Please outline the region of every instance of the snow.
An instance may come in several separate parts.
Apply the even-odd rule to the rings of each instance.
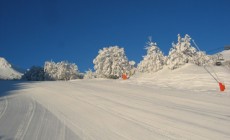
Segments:
[[[230,50],[225,50],[220,53],[222,54],[224,59],[227,61],[227,60],[230,61]]]
[[[188,64],[178,69],[174,70],[170,70],[166,67],[162,70],[158,72],[150,74],[140,74],[140,73],[136,75],[130,79],[130,82],[134,82],[140,85],[156,85],[160,87],[173,88],[177,89],[182,90],[203,91],[209,92],[212,91],[217,91],[219,87],[215,80],[206,72],[204,68],[200,66],[196,66],[195,64]],[[230,79],[227,77],[230,77],[230,70],[228,69],[224,66],[207,66],[207,68],[214,76],[217,75],[219,80],[227,85],[229,85],[230,83]]]
[[[10,63],[4,58],[0,57],[0,79],[20,79],[22,75],[21,73],[15,70],[14,69]]]
[[[63,139],[74,140],[78,139],[74,133],[70,129],[66,128],[64,122],[60,120],[54,115],[41,105],[32,98],[29,98],[23,95],[12,95],[10,96],[0,97],[0,139],[3,140],[46,140],[44,139],[56,140]],[[12,85],[16,84],[15,81],[5,81],[1,81],[1,87],[4,82],[4,85],[12,86]]]
[[[217,84],[207,72],[201,67],[191,64],[172,71],[166,68],[153,74],[140,74],[128,80],[121,80],[91,79],[68,81],[36,82],[4,81],[0,81],[0,138],[5,139],[21,139],[25,140],[38,139],[49,139],[54,140],[58,139],[101,140],[151,140],[155,139],[166,140],[214,140],[218,139],[225,140],[230,140],[230,93],[229,89],[230,81],[230,71],[221,66],[212,68],[220,78],[225,82],[226,88],[226,92],[220,92]]]

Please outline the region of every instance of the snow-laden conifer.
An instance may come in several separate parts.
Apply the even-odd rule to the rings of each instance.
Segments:
[[[57,63],[50,61],[46,61],[44,66],[45,76],[46,80],[66,80],[77,79],[79,74],[78,68],[76,64],[72,63],[70,63],[67,61],[62,61]]]
[[[90,69],[87,71],[86,72],[84,75],[84,79],[91,79],[95,78],[95,76],[94,72]]]
[[[135,66],[136,62],[134,61],[129,61],[130,66],[131,68],[129,73],[128,76],[130,76],[134,75],[137,69]]]
[[[175,45],[173,42],[172,46],[171,50],[170,48],[169,54],[167,58],[167,64],[170,69],[174,69],[178,68],[183,65],[190,62],[193,63],[194,63],[194,58],[196,55],[197,51],[191,44],[191,40],[190,36],[186,34],[184,38],[181,38],[179,34],[178,35],[178,41]]]
[[[178,34],[178,41],[175,45],[173,42],[172,46],[173,46],[170,50],[169,54],[167,58],[167,62],[166,63],[170,69],[174,69],[178,68],[183,65],[187,63],[191,63],[195,64],[199,66],[202,66],[206,64],[210,64],[214,62],[213,58],[205,53],[205,52],[199,50],[199,51],[194,47],[192,46],[191,42],[191,38],[190,36],[186,34],[184,38],[180,38],[182,37]]]
[[[122,74],[125,73],[129,73],[131,69],[131,67],[127,58],[125,54],[124,48],[120,48],[117,46],[113,46],[105,48],[104,48],[97,53],[99,53],[97,57],[93,60],[94,65],[95,73],[98,78],[113,78],[115,79],[121,77]]]
[[[147,55],[143,56],[143,60],[139,63],[137,68],[139,72],[146,72],[150,73],[151,72],[155,72],[161,70],[163,68],[165,60],[165,58],[162,52],[157,45],[157,43],[151,41],[151,38],[147,43],[147,45],[145,49],[147,50]]]
[[[213,64],[215,60],[213,59],[215,58],[211,58],[213,57],[206,54],[206,53],[202,51],[198,51],[194,57],[193,58],[194,62],[193,60],[193,63],[199,66],[202,66],[208,64]]]
[[[22,77],[23,80],[34,81],[44,81],[45,77],[44,68],[39,66],[33,66],[28,70],[26,72]]]

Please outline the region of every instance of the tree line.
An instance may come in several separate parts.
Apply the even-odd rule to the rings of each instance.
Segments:
[[[106,47],[100,50],[99,51],[97,57],[93,61],[94,67],[94,71],[90,70],[86,71],[84,74],[80,73],[76,64],[65,61],[58,62],[56,63],[52,61],[45,61],[44,67],[34,66],[30,69],[24,74],[23,79],[28,80],[34,81],[53,80],[63,80],[82,79],[103,78],[118,79],[125,73],[129,78],[137,72],[144,73],[156,72],[166,67],[172,70],[179,68],[187,63],[192,63],[201,66],[207,64],[214,64],[217,58],[206,54],[205,52],[197,50],[191,43],[191,37],[187,34],[182,38],[178,33],[178,38],[177,43],[172,43],[172,47],[169,52],[169,56],[165,56],[156,43],[150,38],[146,44],[145,48],[147,52],[145,56],[143,56],[143,60],[136,66],[134,61],[129,61],[125,53],[124,48],[120,48],[119,46],[114,46]]]

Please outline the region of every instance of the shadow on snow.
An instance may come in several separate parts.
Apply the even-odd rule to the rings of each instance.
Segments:
[[[12,91],[18,90],[23,88],[22,84],[27,82],[23,81],[20,81],[6,80],[0,80],[0,99],[1,101],[1,97],[8,96],[14,93]]]

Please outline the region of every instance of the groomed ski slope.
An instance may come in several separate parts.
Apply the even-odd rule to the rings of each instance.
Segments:
[[[203,68],[192,65],[186,65],[180,69],[173,71],[165,69],[154,74],[140,74],[128,80],[107,80],[103,79],[83,80],[79,80],[64,82],[38,82],[24,83],[8,81],[0,81],[0,86],[4,87],[1,91],[0,103],[0,137],[7,139],[21,139],[25,140],[38,139],[49,139],[53,140],[60,139],[99,140],[197,140],[230,140],[230,91],[228,88],[230,84],[230,71],[222,67],[215,67],[214,70],[225,83],[227,88],[226,92],[220,92],[217,83],[205,72]]]

